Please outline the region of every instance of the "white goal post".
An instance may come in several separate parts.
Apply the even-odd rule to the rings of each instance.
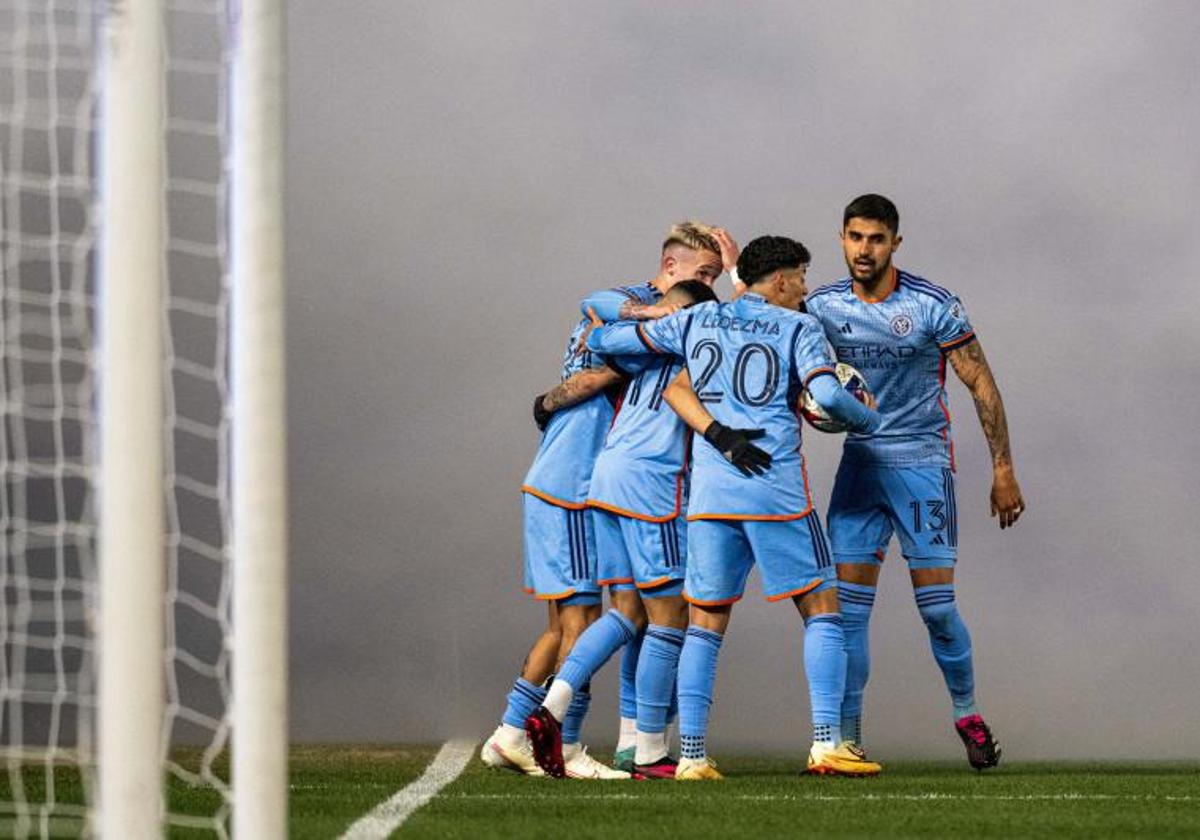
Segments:
[[[0,451],[0,835],[151,838],[178,828],[267,840],[287,835],[287,562],[283,238],[284,0],[0,0]]]

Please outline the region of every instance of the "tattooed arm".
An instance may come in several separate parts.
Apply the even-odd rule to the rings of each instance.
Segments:
[[[950,362],[959,378],[971,392],[993,461],[993,480],[991,492],[991,516],[999,516],[1001,529],[1014,525],[1026,507],[1014,473],[1005,411],[1001,396],[979,341],[975,339],[947,353]]]
[[[557,385],[548,392],[537,397],[534,402],[534,417],[539,429],[543,430],[554,412],[577,404],[620,382],[622,378],[620,373],[608,366],[579,371]]]

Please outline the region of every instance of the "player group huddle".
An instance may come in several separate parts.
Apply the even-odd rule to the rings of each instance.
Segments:
[[[548,605],[548,626],[534,644],[509,695],[503,721],[482,748],[488,766],[562,778],[721,779],[705,745],[719,650],[752,566],[758,565],[767,601],[793,600],[804,622],[804,667],[810,694],[813,734],[806,770],[815,774],[870,776],[882,770],[863,750],[862,700],[869,673],[868,626],[881,564],[894,533],[909,567],[915,598],[951,698],[955,728],[976,770],[997,765],[1001,751],[976,706],[970,636],[956,608],[953,577],[958,548],[955,467],[945,384],[947,360],[972,394],[993,459],[992,513],[1006,529],[1025,508],[1014,474],[1001,396],[962,304],[954,293],[892,265],[900,241],[898,211],[886,197],[870,194],[855,198],[844,210],[841,239],[850,276],[808,293],[805,276],[810,254],[801,243],[783,236],[761,236],[740,249],[725,230],[691,222],[672,227],[663,246],[658,275],[651,282],[596,292],[581,303],[582,317],[567,341],[560,384],[534,401],[534,417],[544,436],[524,483],[525,589]],[[613,769],[593,759],[578,740],[590,700],[589,679],[621,648],[621,727]],[[820,428],[847,434],[828,509],[828,538],[814,505],[801,450],[801,414]],[[711,286],[725,269],[734,280],[734,300],[720,303]],[[668,733],[673,721],[679,726],[679,753],[673,756]],[[601,590],[609,588],[611,609],[601,616]]]

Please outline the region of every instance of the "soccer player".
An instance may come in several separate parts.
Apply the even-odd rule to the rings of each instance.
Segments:
[[[843,735],[860,746],[863,694],[869,672],[868,625],[886,547],[895,532],[907,563],[918,609],[928,629],[933,655],[942,672],[952,700],[955,729],[966,746],[969,763],[978,770],[996,766],[1002,752],[975,704],[971,638],[955,604],[954,573],[958,544],[954,455],[944,375],[947,360],[971,393],[994,461],[990,508],[1002,529],[1014,525],[1025,506],[1014,474],[1003,402],[982,348],[960,300],[948,290],[894,266],[892,257],[901,244],[898,209],[887,197],[871,194],[858,197],[845,208],[841,239],[850,276],[815,291],[807,301],[808,309],[820,322],[839,359],[857,367],[881,405],[882,422],[877,430],[848,434],[830,502],[828,524],[838,573],[849,664],[842,718]]]
[[[622,319],[645,320],[656,319],[680,309],[679,303],[662,302],[662,297],[677,283],[690,279],[711,287],[723,270],[735,271],[738,252],[737,243],[725,229],[690,219],[672,226],[662,243],[658,274],[647,283],[597,291],[586,297],[580,304],[581,315],[606,323]],[[639,633],[624,646],[620,674],[620,726],[614,760],[616,767],[632,771],[635,757],[637,705],[635,682],[643,635]]]
[[[522,725],[525,718],[546,697],[544,685],[584,629],[600,615],[600,590],[596,583],[594,533],[585,502],[592,466],[613,415],[612,397],[622,377],[589,351],[577,349],[589,323],[585,318],[576,325],[567,342],[560,385],[535,399],[534,416],[544,433],[537,454],[524,482],[524,550],[526,591],[548,604],[548,625],[532,647],[511,690],[502,722],[484,744],[480,756],[488,766],[515,770],[531,775],[541,775]],[[603,766],[577,745],[569,761],[573,777],[588,778],[629,777]],[[574,733],[582,720],[589,697],[581,691],[567,727]]]
[[[593,509],[600,586],[609,586],[612,609],[582,634],[553,681],[543,704],[525,721],[538,762],[549,775],[562,777],[560,727],[574,696],[620,647],[627,648],[645,632],[635,669],[635,701],[636,733],[634,775],[645,778],[674,778],[675,762],[669,759],[665,734],[675,683],[677,662],[687,622],[687,606],[682,597],[686,550],[684,511],[691,432],[663,402],[663,392],[683,363],[677,356],[639,356],[609,357],[608,364],[630,377],[613,424],[593,470],[588,502]],[[674,284],[661,300],[671,310],[717,299],[710,286],[695,279]]]
[[[587,341],[590,349],[609,354],[646,352],[682,355],[693,394],[673,383],[666,398],[695,429],[697,412],[707,409],[715,420],[703,427],[705,444],[697,444],[688,510],[688,560],[683,597],[691,604],[690,619],[678,667],[679,719],[683,752],[675,776],[682,781],[722,778],[707,755],[706,735],[718,654],[734,603],[741,598],[751,566],[759,564],[768,601],[793,600],[805,622],[804,656],[812,706],[814,737],[808,760],[809,772],[871,776],[881,769],[840,743],[840,710],[847,668],[834,568],[805,475],[796,405],[803,386],[833,417],[861,433],[876,429],[880,416],[838,386],[819,322],[797,311],[804,301],[808,251],[798,241],[769,235],[748,243],[736,266],[747,291],[731,304],[705,303],[654,322],[614,324],[594,330]],[[766,464],[749,457],[757,449],[756,440],[771,460]],[[670,392],[682,391],[693,399],[690,405],[676,399]]]
[[[593,323],[585,317],[573,329],[565,349],[561,385],[534,400],[534,416],[544,433],[533,463],[523,483],[525,536],[525,585],[528,592],[549,603],[547,627],[532,648],[510,693],[502,722],[484,744],[480,755],[486,764],[541,776],[523,727],[525,718],[545,700],[545,683],[569,653],[581,632],[600,615],[600,591],[596,581],[595,535],[586,501],[593,465],[613,417],[612,403],[604,394],[620,384],[620,376],[582,345]],[[721,270],[720,246],[710,235],[711,228],[693,223],[673,226],[662,246],[658,275],[651,282],[607,291],[589,304],[605,309],[604,295],[620,301],[616,308],[653,305],[667,289],[685,279],[700,279],[710,285]],[[585,685],[575,695],[563,727],[566,773],[578,778],[627,778],[593,760],[578,743],[578,731],[591,697]]]

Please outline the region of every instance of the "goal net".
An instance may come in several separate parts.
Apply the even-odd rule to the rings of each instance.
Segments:
[[[0,784],[0,834],[17,837],[79,835],[97,832],[98,790],[121,786],[101,756],[99,665],[122,641],[100,633],[101,586],[100,513],[108,463],[100,464],[100,403],[115,363],[98,352],[105,294],[101,255],[105,224],[120,224],[105,203],[104,181],[139,174],[102,172],[105,14],[126,14],[121,5],[77,0],[0,0],[0,444],[3,599],[0,603],[0,745],[6,766]],[[231,749],[234,609],[232,431],[231,299],[232,94],[236,43],[249,1],[173,0],[161,4],[161,204],[161,440],[163,504],[161,684],[120,686],[120,691],[162,693],[160,722],[147,734],[163,768],[161,794],[152,805],[163,828],[199,829],[222,838],[232,831]]]

